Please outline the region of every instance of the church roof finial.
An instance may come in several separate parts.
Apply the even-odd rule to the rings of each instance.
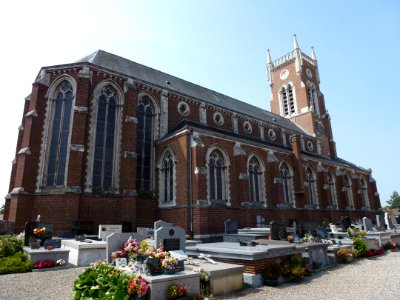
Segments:
[[[294,42],[293,40],[294,44],[294,50],[297,49],[299,49],[299,46],[297,40],[296,34],[292,35],[294,36]]]
[[[267,57],[267,62],[268,64],[272,63],[272,61],[270,51],[271,50],[267,49],[268,54]]]
[[[315,51],[313,46],[312,48],[311,46],[312,52],[312,58],[313,60],[317,60],[316,57]]]

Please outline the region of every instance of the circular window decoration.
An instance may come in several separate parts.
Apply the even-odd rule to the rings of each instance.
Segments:
[[[243,123],[243,127],[246,133],[251,133],[252,131],[252,127],[250,123],[251,122],[246,121]]]
[[[275,129],[270,128],[268,131],[268,136],[270,140],[274,141],[276,138],[276,134],[274,130]]]
[[[190,112],[190,110],[189,105],[185,102],[179,102],[177,108],[179,113],[183,116],[188,116]]]
[[[314,147],[313,143],[311,141],[307,141],[307,148],[309,151],[313,151]]]
[[[280,79],[284,80],[285,79],[288,77],[289,73],[289,71],[287,70],[283,70],[280,74]]]
[[[213,116],[213,119],[216,124],[220,126],[222,126],[224,123],[224,119],[221,113],[217,112],[215,112]]]

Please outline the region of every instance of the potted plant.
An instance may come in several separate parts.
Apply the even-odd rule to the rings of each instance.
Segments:
[[[301,256],[296,255],[284,263],[282,267],[280,272],[285,279],[289,282],[301,282],[307,273],[308,268],[302,263],[302,259]]]
[[[262,274],[264,281],[264,283],[265,285],[274,287],[278,285],[278,283],[279,273],[280,273],[278,264],[274,262],[274,263],[267,267]]]
[[[177,271],[176,270],[178,263],[177,259],[176,259],[171,256],[166,256],[161,262],[161,266],[164,273],[165,274],[173,274]]]
[[[141,276],[136,277],[138,278],[130,279],[128,282],[129,287],[128,288],[128,294],[131,296],[135,295],[135,300],[142,300],[147,299],[147,296],[150,290],[150,288],[149,283]]]
[[[187,296],[187,286],[177,283],[175,285],[175,283],[171,285],[170,285],[167,290],[167,299],[169,300],[173,300],[183,298]]]
[[[341,248],[336,252],[337,260],[338,262],[343,263],[348,263],[352,262],[353,258],[353,256],[351,252],[348,248]]]

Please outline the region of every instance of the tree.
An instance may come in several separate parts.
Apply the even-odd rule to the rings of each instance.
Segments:
[[[0,214],[4,214],[5,209],[5,205],[4,202],[0,208]]]
[[[390,200],[387,201],[387,204],[388,202],[390,208],[400,208],[400,196],[398,192],[397,191],[393,191],[392,195],[390,196]]]

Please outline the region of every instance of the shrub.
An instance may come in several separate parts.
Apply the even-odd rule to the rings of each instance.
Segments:
[[[129,280],[136,278],[134,275],[127,275],[124,273],[117,270],[112,266],[101,261],[94,263],[81,274],[79,276],[74,282],[73,289],[74,293],[72,299],[129,299]]]
[[[358,252],[358,257],[364,257],[366,253],[367,249],[367,242],[363,239],[356,237],[354,239],[353,237],[354,250],[355,248]]]
[[[12,256],[17,253],[21,253],[23,249],[23,240],[14,236],[9,236],[5,235],[7,236],[0,236],[0,258],[11,256]]]
[[[348,261],[348,257],[353,256],[348,248],[340,248],[337,252],[337,258],[338,262],[343,263],[347,263]]]
[[[19,273],[29,272],[32,271],[33,265],[32,263],[24,253],[15,253],[14,255],[0,258],[0,275],[6,274]]]
[[[291,258],[291,259],[284,263],[281,269],[281,273],[286,280],[290,282],[298,282],[302,281],[307,272],[307,268],[304,264],[303,266],[302,260],[300,256],[295,256]]]

